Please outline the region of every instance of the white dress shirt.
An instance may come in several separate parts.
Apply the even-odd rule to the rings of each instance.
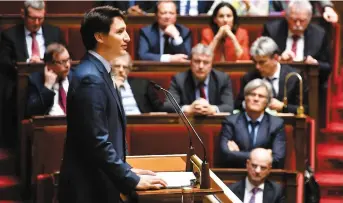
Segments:
[[[274,74],[272,74],[274,75],[268,78],[272,80],[272,84],[275,91],[276,95],[274,95],[275,97],[279,94],[280,90],[279,89],[279,85],[280,75],[281,67],[280,63],[277,63],[277,68]],[[267,81],[267,80],[265,77],[263,80]],[[271,79],[276,78],[273,80]]]
[[[50,111],[49,110],[49,115],[56,116],[65,115],[65,114],[63,110],[59,104],[59,83],[55,83],[53,86],[53,90],[55,94],[54,99],[53,105]],[[66,93],[66,96],[68,92],[69,82],[68,78],[67,78],[62,81],[63,90],[64,89]]]
[[[198,7],[198,0],[180,0],[180,15],[186,15],[195,16],[199,14]],[[186,12],[187,4],[189,1],[189,13]]]
[[[45,48],[45,42],[42,29],[41,27],[37,32],[36,35],[36,39],[38,43],[39,47],[40,57],[42,59],[44,58]],[[29,58],[25,61],[28,62],[29,62],[32,56],[32,41],[31,32],[25,28],[24,27],[25,32],[25,36],[27,51]]]
[[[134,115],[141,114],[137,103],[135,99],[130,85],[127,80],[125,80],[122,87],[121,85],[120,89],[119,87],[122,99],[123,107],[126,115]]]
[[[250,200],[253,194],[252,193],[252,189],[256,187],[255,186],[251,184],[247,177],[246,176],[245,183],[245,190],[244,199],[244,203],[249,203]],[[261,189],[255,194],[255,203],[263,203],[263,197],[264,183],[261,184],[257,187]]]
[[[296,51],[296,55],[295,59],[292,60],[294,61],[301,61],[301,63],[304,59],[304,35],[301,35],[297,41]],[[287,51],[291,51],[292,49],[293,41],[294,41],[292,37],[293,36],[293,32],[292,34],[289,30],[286,45],[286,49]]]
[[[160,39],[160,52],[161,56],[160,61],[163,62],[170,62],[170,56],[172,55],[168,54],[163,54],[164,50],[164,42],[165,44],[164,31],[161,29],[159,29]],[[178,37],[173,39],[170,36],[169,39],[169,43],[171,43],[175,46],[177,46],[183,43],[183,40],[181,36]]]

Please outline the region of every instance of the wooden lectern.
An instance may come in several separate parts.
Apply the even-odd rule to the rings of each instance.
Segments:
[[[186,170],[187,154],[177,154],[175,155],[157,155],[135,156],[129,156],[125,159],[132,167],[144,169],[151,170],[155,172],[181,172]],[[210,189],[200,189],[200,185],[198,185],[193,189],[192,194],[194,198],[194,202],[215,203],[223,202],[226,203],[235,202],[233,203],[241,202],[237,196],[209,169],[210,181]],[[180,203],[182,196],[182,188],[176,189],[163,189],[159,190],[137,191],[138,199],[140,203],[148,203],[167,202],[171,203],[174,202]],[[190,161],[193,166],[193,171],[200,182],[201,179],[201,168],[202,162],[200,158],[193,154]]]

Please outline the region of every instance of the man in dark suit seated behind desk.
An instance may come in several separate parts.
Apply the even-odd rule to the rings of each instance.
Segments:
[[[150,85],[148,80],[137,78],[128,77],[130,72],[132,68],[132,61],[130,56],[127,52],[126,54],[119,57],[114,60],[111,65],[113,81],[115,81],[115,85],[119,88],[124,109],[126,115],[138,114],[145,113],[154,112],[158,112],[162,106],[162,103],[159,99],[155,89]]]
[[[236,168],[244,168],[246,161],[250,155],[250,151],[255,148],[262,148],[271,149],[273,154],[273,168],[283,168],[286,148],[285,132],[284,127],[284,122],[281,118],[268,114],[265,110],[272,98],[272,89],[269,83],[261,79],[254,79],[247,84],[244,89],[245,102],[246,106],[245,111],[226,117],[222,124],[222,127],[220,135],[220,157],[218,157],[221,167]]]
[[[268,150],[261,148],[257,148],[251,151],[250,158],[246,162],[246,166],[248,174],[245,179],[228,186],[234,194],[244,203],[281,203],[285,202],[285,198],[282,187],[277,183],[268,180],[267,178],[270,172],[272,163],[272,158],[270,150]]]
[[[229,76],[225,73],[212,68],[213,53],[210,47],[202,44],[197,44],[192,50],[191,66],[190,70],[180,73],[173,76],[169,90],[173,95],[180,106],[182,106],[182,110],[186,113],[191,114],[210,115],[221,112],[233,112],[233,100],[231,80]],[[174,109],[167,97],[164,104],[163,110],[167,112],[174,112]]]
[[[66,96],[68,91],[69,83],[71,80],[72,76],[70,60],[71,60],[67,49],[63,45],[56,43],[48,45],[44,58],[46,65],[44,68],[44,72],[39,72],[33,73],[29,76],[28,91],[28,97],[26,109],[26,117],[30,117],[34,115],[66,115]]]

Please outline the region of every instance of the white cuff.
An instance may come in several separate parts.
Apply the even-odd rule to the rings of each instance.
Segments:
[[[170,62],[170,58],[172,56],[169,54],[163,54],[162,56],[161,54],[160,62]]]
[[[216,110],[216,113],[220,113],[220,111],[218,107],[219,106],[214,106]]]
[[[173,38],[172,42],[174,46],[177,46],[183,43],[183,40],[181,36],[177,36],[179,37]]]

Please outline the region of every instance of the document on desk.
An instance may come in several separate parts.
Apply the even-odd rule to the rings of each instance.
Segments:
[[[156,172],[157,176],[161,177],[162,179],[166,181],[167,184],[167,188],[179,188],[187,186],[191,186],[192,184],[196,179],[195,174],[194,176],[193,172]]]

